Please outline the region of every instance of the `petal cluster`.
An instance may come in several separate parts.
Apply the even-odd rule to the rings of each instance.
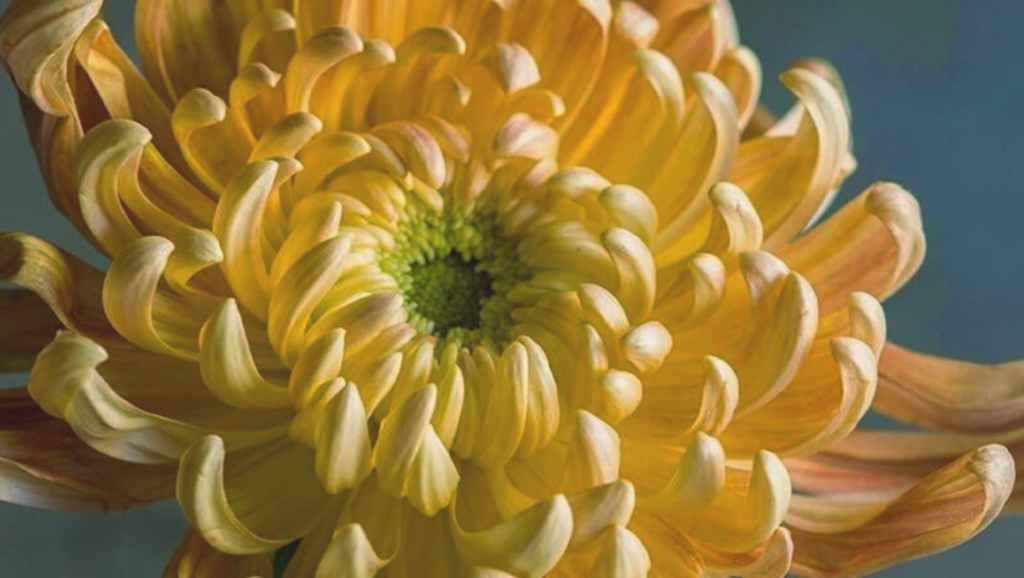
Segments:
[[[439,0],[417,3],[265,0],[214,2],[138,0],[139,72],[100,17],[100,0],[15,1],[0,23],[0,51],[25,99],[26,120],[55,204],[111,262],[104,272],[39,239],[18,233],[0,234],[0,280],[20,288],[0,294],[5,324],[0,362],[6,372],[31,371],[28,386],[0,396],[0,498],[33,506],[90,511],[128,508],[176,497],[191,528],[167,569],[175,576],[270,576],[274,551],[301,540],[285,576],[547,576],[856,575],[953,546],[985,528],[1012,496],[1015,468],[1011,452],[1020,445],[1020,367],[978,367],[923,356],[887,343],[882,301],[906,283],[923,259],[925,247],[917,201],[896,184],[879,183],[818,223],[843,180],[853,170],[848,105],[836,71],[817,61],[800,62],[780,77],[797,104],[779,120],[757,106],[762,76],[756,58],[740,41],[725,0],[614,2],[606,0]],[[870,407],[939,433],[896,433],[856,429]]]

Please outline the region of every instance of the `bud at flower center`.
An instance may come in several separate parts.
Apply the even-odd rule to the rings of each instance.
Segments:
[[[481,324],[480,310],[483,305],[494,293],[491,276],[480,266],[480,262],[474,259],[467,260],[454,252],[445,256],[433,259],[421,264],[414,264],[409,271],[411,282],[404,295],[408,298],[407,308],[416,310],[426,321],[433,323],[433,334],[443,337],[457,329],[472,331],[478,329]]]
[[[467,211],[447,208],[440,211],[425,210],[411,214],[399,223],[393,248],[381,257],[381,269],[396,280],[411,325],[421,332],[434,335],[441,345],[436,351],[444,350],[443,344],[452,343],[471,348],[484,343],[498,351],[514,337],[511,313],[514,308],[507,295],[515,286],[531,277],[531,270],[518,259],[517,239],[499,233],[492,214],[481,211]]]

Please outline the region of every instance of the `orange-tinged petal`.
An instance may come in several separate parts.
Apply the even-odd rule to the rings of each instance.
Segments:
[[[271,554],[262,554],[243,556],[228,555],[218,550],[205,541],[198,532],[190,530],[179,545],[164,571],[163,578],[250,578],[254,576],[265,577],[273,574],[273,558]]]
[[[859,575],[877,570],[897,562],[947,549],[977,534],[995,518],[1012,491],[1014,476],[1013,459],[1005,448],[993,445],[980,448],[922,480],[904,493],[893,498],[889,493],[862,495],[857,500],[841,495],[817,497],[794,497],[792,510],[787,519],[796,546],[794,565],[798,572],[811,576],[832,576]]]

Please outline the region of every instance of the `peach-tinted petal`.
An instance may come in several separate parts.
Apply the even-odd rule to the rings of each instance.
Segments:
[[[968,433],[996,433],[1020,430],[1024,425],[1021,417],[1024,406],[1024,362],[1012,362],[994,365],[977,364],[921,354],[889,342],[881,356],[879,389],[875,407],[881,412],[901,420],[936,429]]]
[[[947,549],[977,534],[995,518],[1012,491],[1014,476],[1013,459],[1005,448],[995,445],[982,447],[920,481],[904,493],[894,497],[889,493],[852,496],[794,497],[792,510],[787,518],[796,548],[794,565],[798,572],[811,576],[845,576],[860,575],[880,569],[897,562]]]
[[[63,422],[44,413],[23,388],[0,391],[0,466],[0,492],[4,501],[27,506],[68,511],[102,512],[140,507],[172,497],[174,467],[170,465],[137,465],[111,458],[89,447]]]

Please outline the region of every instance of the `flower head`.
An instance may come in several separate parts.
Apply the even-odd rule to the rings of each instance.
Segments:
[[[782,75],[798,104],[779,121],[756,107],[761,77],[755,56],[739,43],[727,1],[613,3],[603,0],[441,1],[405,4],[327,1],[201,2],[139,0],[136,24],[144,74],[122,52],[99,15],[101,1],[14,1],[0,28],[3,56],[26,99],[26,118],[55,203],[112,262],[103,273],[38,239],[16,233],[0,236],[0,279],[22,286],[0,303],[16,322],[2,353],[9,371],[31,368],[28,390],[5,394],[2,407],[13,442],[0,444],[5,482],[22,489],[7,499],[37,506],[89,510],[130,507],[176,496],[192,528],[168,569],[171,575],[266,575],[273,551],[301,539],[288,576],[531,576],[756,575],[860,573],[952,546],[984,529],[1011,495],[1015,469],[1009,452],[980,436],[1013,427],[1021,412],[996,410],[1015,390],[974,399],[959,376],[1003,370],[956,366],[887,345],[881,301],[909,279],[925,254],[917,201],[896,185],[880,183],[811,229],[853,165],[845,91],[832,68],[812,60]],[[973,435],[853,432],[873,401],[897,417]],[[25,451],[34,443],[50,454],[45,462]],[[986,431],[976,419],[1003,416]]]

